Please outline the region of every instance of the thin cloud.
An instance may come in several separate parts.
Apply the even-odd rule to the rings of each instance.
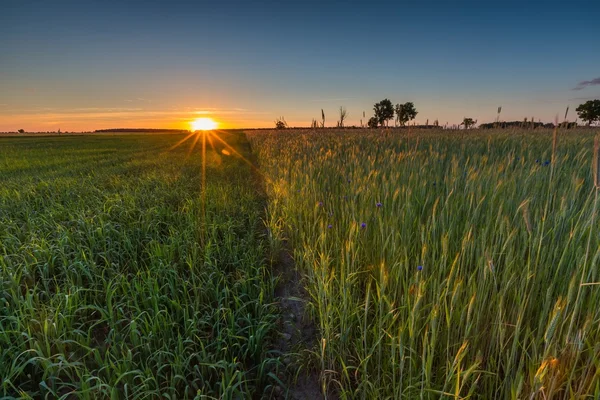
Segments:
[[[123,101],[131,103],[132,102],[142,102],[151,103],[152,101],[152,100],[144,98],[138,97],[139,98],[131,99],[126,99]]]
[[[133,108],[111,107],[88,107],[86,108],[76,108],[64,110],[63,112],[109,112],[130,111],[142,111],[145,109],[141,108]]]
[[[197,115],[236,115],[241,114],[245,115],[264,114],[260,112],[247,111],[241,112],[234,109],[220,109],[216,110],[198,109],[194,111],[170,110],[147,110],[140,108],[78,108],[78,109],[44,112],[23,112],[11,114],[11,117],[15,119],[28,119],[60,121],[95,120],[115,120],[134,119],[139,120],[158,119],[162,120],[185,119],[190,119]]]
[[[593,79],[592,80],[579,82],[577,86],[571,90],[581,90],[587,87],[593,86],[600,85],[600,77]]]

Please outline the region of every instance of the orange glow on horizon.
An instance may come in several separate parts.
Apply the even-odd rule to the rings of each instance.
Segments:
[[[218,123],[211,118],[205,118],[207,117],[203,118],[199,118],[192,121],[191,122],[191,126],[193,131],[204,131],[213,130],[217,129],[218,125]]]

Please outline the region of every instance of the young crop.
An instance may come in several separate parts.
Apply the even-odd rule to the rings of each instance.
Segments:
[[[134,135],[118,137],[0,138],[0,397],[81,399],[137,398],[251,398],[254,393],[269,393],[279,363],[269,350],[278,314],[273,303],[273,286],[265,259],[265,246],[261,237],[262,200],[254,184],[250,167],[217,144],[206,152],[206,185],[202,191],[202,154],[187,144],[172,148],[181,139],[179,135]],[[243,135],[227,134],[227,142],[247,157],[247,144]]]

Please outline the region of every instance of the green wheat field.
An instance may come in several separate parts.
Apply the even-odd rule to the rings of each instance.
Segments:
[[[456,131],[403,129],[307,130],[218,132],[202,152],[203,137],[181,142],[185,135],[98,135],[59,137],[0,137],[0,398],[34,399],[226,399],[293,398],[296,379],[306,373],[315,374],[324,399],[599,399],[600,391],[600,180],[594,147],[594,129]],[[290,253],[306,293],[306,318],[314,323],[317,336],[304,347],[281,351],[282,312],[275,288],[282,283],[274,268],[280,253]],[[292,354],[296,360],[291,369],[286,360]]]

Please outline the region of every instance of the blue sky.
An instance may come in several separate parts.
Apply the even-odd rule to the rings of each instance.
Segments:
[[[498,106],[503,106],[503,119],[539,118],[550,122],[569,105],[572,110],[585,99],[600,98],[600,55],[600,1],[547,2],[535,1],[406,2],[402,1],[362,2],[271,2],[85,1],[53,1],[3,0],[0,16],[0,131],[22,129],[33,130],[83,130],[113,127],[187,127],[190,120],[199,116],[213,116],[225,126],[247,127],[272,126],[275,118],[283,115],[291,125],[307,125],[324,109],[329,123],[334,124],[334,116],[340,105],[348,109],[351,124],[359,124],[364,110],[370,116],[374,103],[387,97],[395,103],[413,101],[419,112],[417,122],[459,123],[465,115],[483,121],[493,120]],[[587,81],[579,90],[572,90]]]

